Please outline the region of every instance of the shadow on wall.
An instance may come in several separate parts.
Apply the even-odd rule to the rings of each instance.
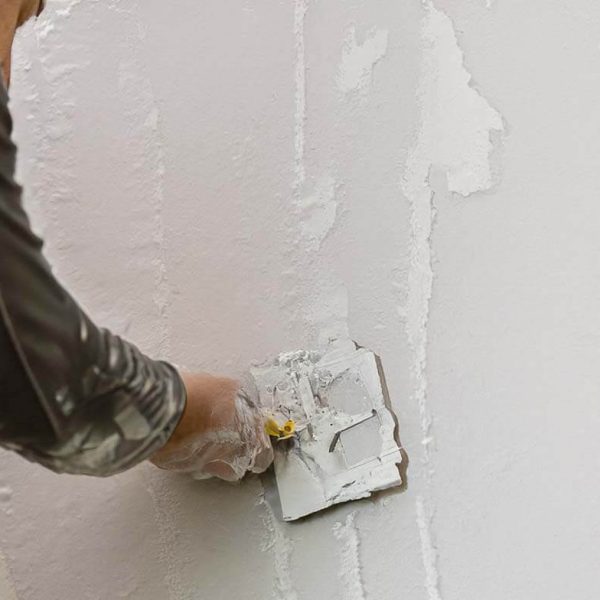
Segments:
[[[376,353],[375,357],[384,397],[384,402],[386,407],[392,416],[395,424],[394,437],[399,447],[402,458],[402,462],[397,465],[403,483],[399,487],[379,492],[379,496],[401,493],[405,492],[408,488],[408,475],[409,457],[401,442],[400,435],[400,428],[397,416],[394,412],[382,362],[380,357]]]

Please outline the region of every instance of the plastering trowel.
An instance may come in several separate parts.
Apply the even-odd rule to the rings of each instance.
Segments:
[[[262,407],[270,416],[266,429],[274,441],[275,451],[274,469],[283,520],[294,520],[336,504],[369,496],[375,491],[402,485],[400,467],[402,456],[396,437],[396,424],[394,416],[386,405],[386,388],[379,362],[374,353],[358,346],[350,340],[332,342],[325,351],[298,351],[279,355],[274,361],[251,369]]]

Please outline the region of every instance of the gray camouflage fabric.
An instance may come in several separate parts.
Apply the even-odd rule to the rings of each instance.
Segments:
[[[134,346],[105,330],[97,328],[56,280],[42,254],[42,241],[32,232],[21,202],[21,189],[14,180],[16,149],[11,140],[12,122],[7,106],[8,98],[4,85],[0,82],[0,445],[57,472],[105,476],[124,471],[147,458],[165,444],[177,425],[185,407],[185,388],[177,371],[167,363],[154,361],[145,356]]]

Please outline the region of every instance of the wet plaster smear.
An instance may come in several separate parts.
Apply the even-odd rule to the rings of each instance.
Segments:
[[[0,453],[0,598],[11,600],[86,599],[195,600],[203,598],[258,600],[442,600],[527,598],[592,600],[600,596],[599,489],[597,484],[600,315],[597,310],[599,241],[597,100],[600,94],[600,4],[590,1],[366,1],[266,0],[259,2],[105,0],[49,0],[44,16],[21,32],[15,47],[12,102],[26,204],[55,270],[93,317],[155,355],[192,369],[243,376],[250,367],[292,349],[325,349],[335,340],[352,339],[382,358],[391,406],[398,419],[407,470],[403,484],[289,523],[282,520],[267,483],[255,477],[238,485],[190,481],[144,465],[108,480],[56,476],[7,453]],[[337,453],[358,447],[342,439]]]

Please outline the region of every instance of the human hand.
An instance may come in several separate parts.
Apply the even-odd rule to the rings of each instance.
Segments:
[[[181,373],[187,393],[186,407],[177,428],[164,447],[151,457],[151,461],[160,468],[189,473],[195,478],[201,479],[214,476],[229,481],[238,481],[248,472],[260,473],[266,470],[273,460],[273,450],[264,426],[264,418],[259,408],[241,388],[237,381],[227,378],[201,374]]]

